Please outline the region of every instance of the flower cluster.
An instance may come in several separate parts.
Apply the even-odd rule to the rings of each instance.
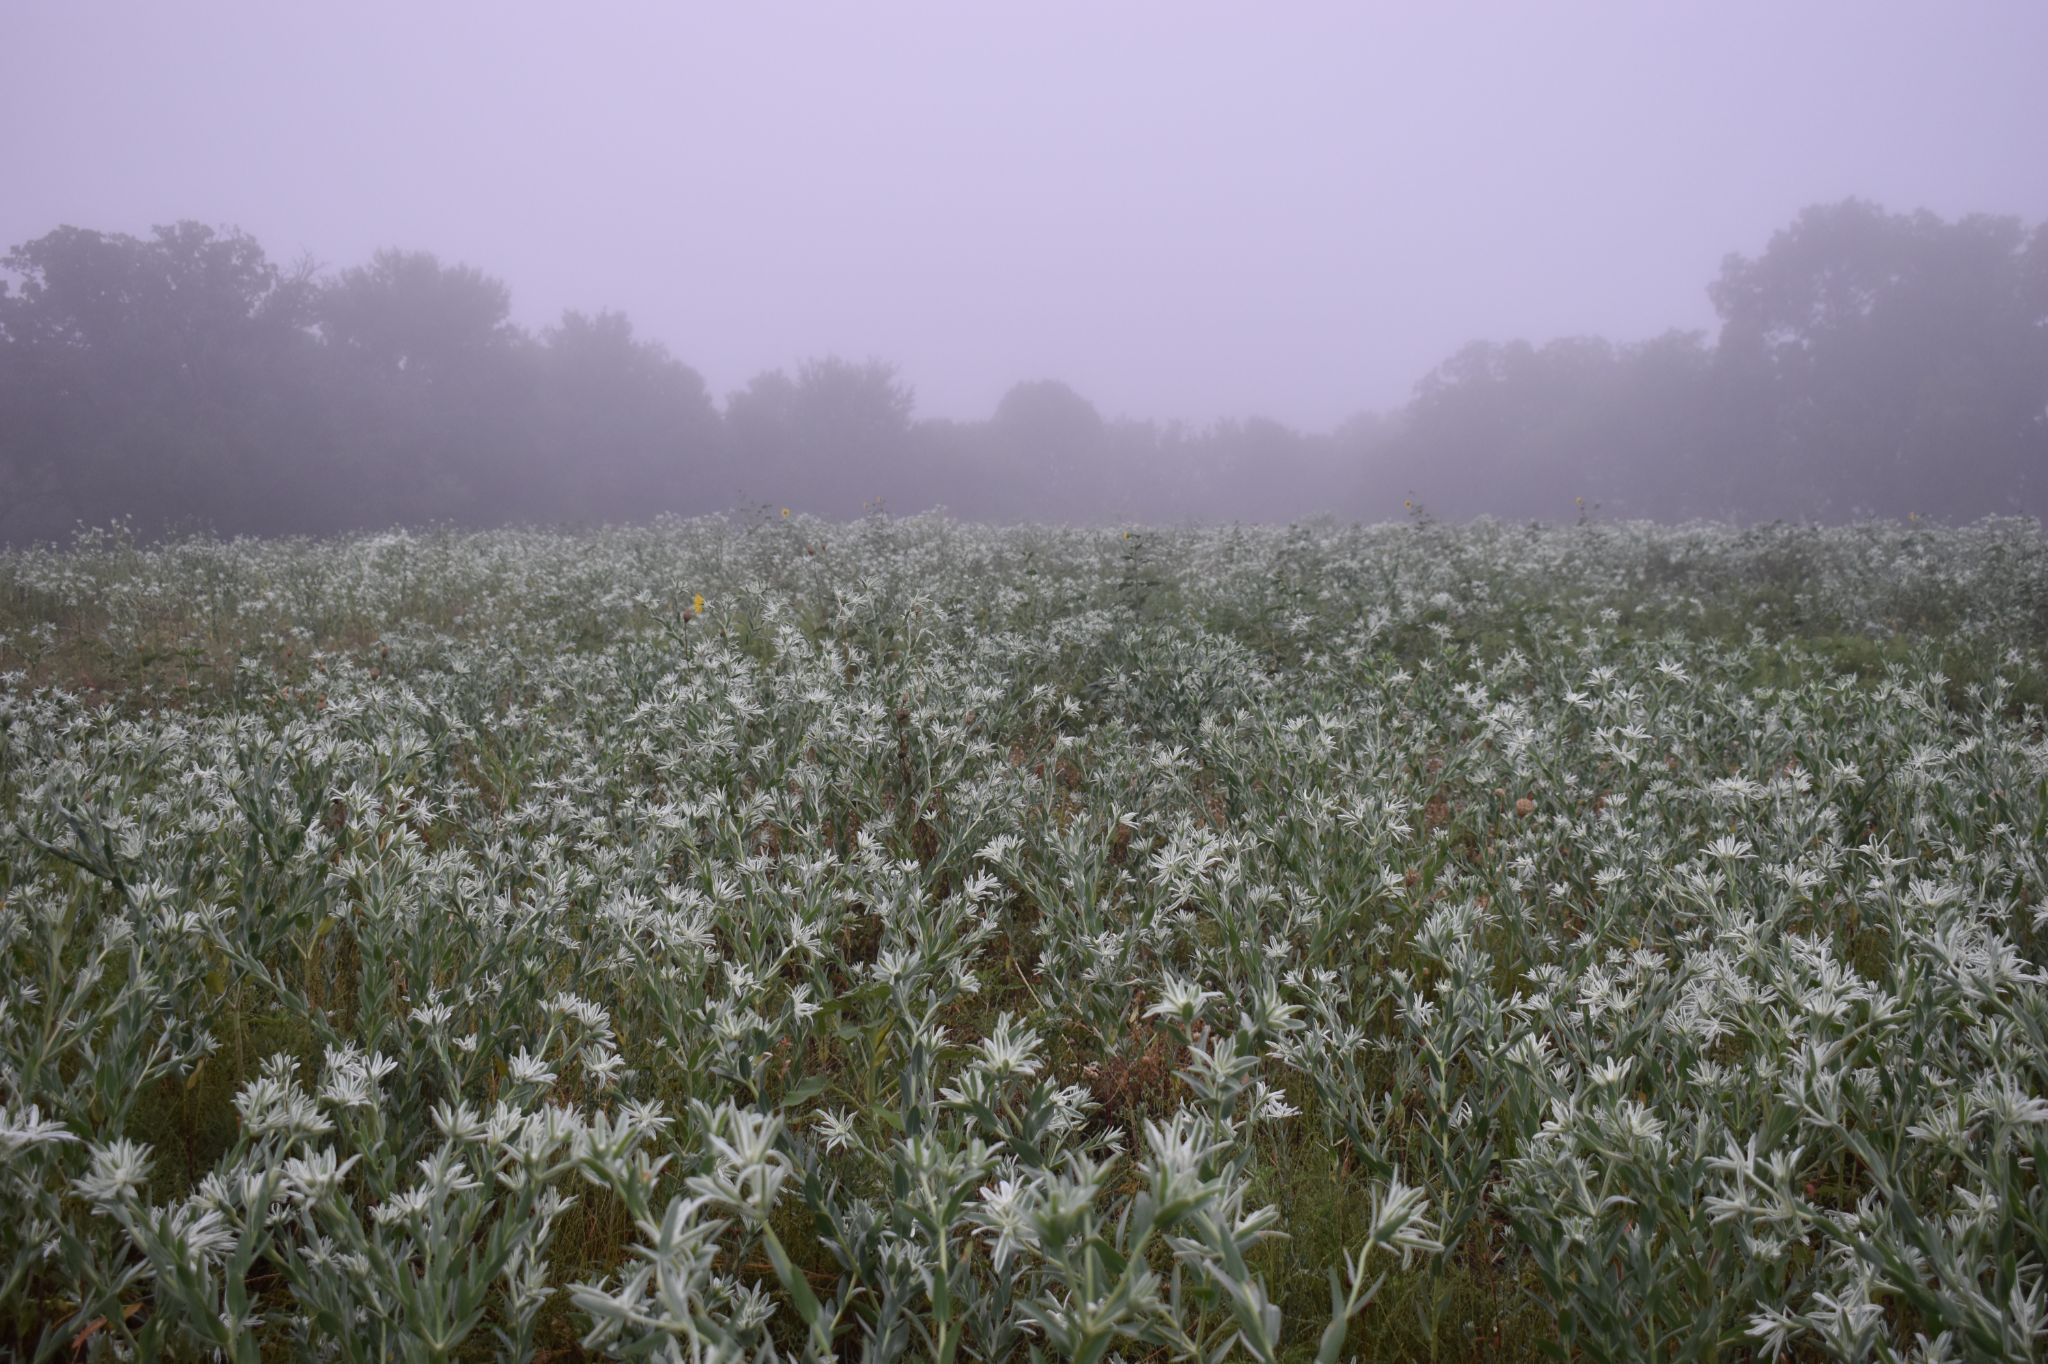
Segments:
[[[632,1358],[1344,1357],[1386,1339],[1456,1357],[1552,1348],[1587,1358],[2023,1359],[2048,1349],[2048,803],[2048,547],[2037,529],[1401,526],[1121,532],[794,518],[564,534],[396,534],[315,543],[107,542],[0,557],[0,1353],[530,1359],[574,1348]]]

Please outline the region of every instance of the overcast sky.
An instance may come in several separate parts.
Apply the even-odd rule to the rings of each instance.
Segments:
[[[1754,251],[1803,204],[1856,194],[1891,207],[2048,217],[2048,3],[1998,3],[1227,4],[763,3],[672,4],[16,2],[0,32],[0,243],[12,245],[64,222],[128,232],[186,217],[247,228],[277,256],[356,264],[381,244],[431,249],[505,278],[521,322],[541,326],[565,307],[620,307],[726,393],[757,371],[823,352],[896,361],[928,415],[982,417],[1017,379],[1064,377],[1111,414],[1192,419],[1262,412],[1312,429],[1403,400],[1427,368],[1467,339],[1593,333],[1624,339],[1712,321],[1703,288],[1727,250]]]

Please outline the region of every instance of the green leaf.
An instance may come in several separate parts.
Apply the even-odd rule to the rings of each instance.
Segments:
[[[799,1107],[826,1092],[830,1084],[829,1076],[818,1074],[806,1078],[786,1091],[781,1099],[781,1108],[792,1109]]]

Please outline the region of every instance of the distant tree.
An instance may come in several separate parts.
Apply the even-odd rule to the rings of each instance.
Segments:
[[[373,367],[438,379],[487,365],[523,339],[510,322],[510,292],[505,284],[468,265],[444,266],[432,252],[379,249],[367,265],[344,270],[319,296],[318,319],[322,336],[340,352]]]
[[[1005,393],[995,410],[990,424],[1005,445],[1043,457],[1058,457],[1068,452],[1089,453],[1102,441],[1106,425],[1095,406],[1062,381],[1046,379],[1015,384]]]
[[[636,337],[630,319],[620,312],[568,312],[544,334],[539,366],[546,448],[541,452],[543,467],[554,472],[564,505],[578,504],[593,519],[637,519],[659,511],[709,510],[723,504],[727,494],[721,457],[722,429],[702,376],[673,357],[663,345]]]
[[[904,438],[910,428],[915,406],[913,389],[901,380],[894,365],[876,360],[854,363],[835,356],[804,361],[798,369],[793,396],[793,411],[799,435],[828,451],[834,446],[856,457],[879,455]]]
[[[1967,516],[2041,504],[2048,433],[2048,225],[2029,231],[2015,218],[1972,216],[1951,223],[1929,213],[1894,214],[1855,199],[1805,210],[1755,258],[1729,256],[1709,293],[1722,320],[1720,361],[1743,405],[1771,416],[1763,435],[1777,474],[1819,508],[1837,514],[1865,508]]]
[[[1704,332],[1676,330],[1615,348],[1616,378],[1590,439],[1594,445],[1581,467],[1586,473],[1571,495],[1598,503],[1608,514],[1670,518],[1740,515],[1750,503],[1754,489],[1732,481],[1726,453],[1731,435],[1730,410],[1715,373],[1714,352]]]
[[[38,347],[111,353],[176,354],[183,373],[201,369],[208,353],[249,344],[257,327],[295,332],[308,320],[313,293],[310,264],[288,272],[277,267],[254,239],[241,232],[187,221],[155,228],[147,240],[66,226],[13,249],[0,262],[22,279],[20,287],[0,308],[0,327],[11,340]]]
[[[1585,489],[1592,433],[1615,388],[1617,360],[1612,344],[1596,338],[1568,338],[1537,346],[1525,341],[1468,344],[1423,378],[1408,409],[1403,443],[1408,462],[1418,467],[1397,479],[1442,514],[1461,516],[1505,509],[1524,515],[1560,516]]]
[[[474,523],[563,517],[555,491],[531,477],[541,458],[536,423],[533,343],[510,320],[510,292],[503,283],[470,266],[444,264],[431,252],[381,249],[365,265],[345,270],[321,291],[316,310],[320,334],[335,365],[331,376],[353,418],[362,499],[374,517],[391,521],[450,519]]]
[[[775,501],[804,501],[815,510],[848,515],[871,503],[880,488],[897,480],[912,451],[913,390],[900,380],[894,367],[881,361],[851,362],[835,356],[804,361],[794,378],[781,371],[764,372],[727,398],[725,419],[744,497]]]
[[[247,234],[183,221],[155,228],[147,239],[65,226],[13,249],[0,261],[21,283],[0,297],[0,475],[14,495],[0,521],[0,535],[58,534],[71,519],[133,514],[144,527],[201,521],[233,529],[263,518],[290,472],[287,452],[322,438],[311,413],[310,319],[314,288],[312,264],[280,269]]]
[[[1717,414],[1713,355],[1700,332],[1676,332],[1620,346],[1598,338],[1565,338],[1538,345],[1520,341],[1468,345],[1425,377],[1408,407],[1380,433],[1365,471],[1373,492],[1362,503],[1371,512],[1412,496],[1438,514],[1463,517],[1482,513],[1556,520],[1596,503],[1612,514],[1668,517],[1736,510],[1730,491],[1739,490],[1718,459],[1724,424]]]
[[[749,481],[747,496],[771,495],[759,476],[763,465],[779,466],[790,458],[797,440],[795,382],[782,370],[768,370],[754,376],[745,387],[728,394],[723,409],[729,447],[738,456],[741,476]]]
[[[1968,517],[1999,510],[2048,511],[2048,230],[2005,218],[1894,214],[1855,200],[1807,209],[1753,258],[1729,256],[1711,290],[1720,336],[1680,331],[1624,345],[1594,338],[1473,343],[1431,370],[1404,408],[1317,437],[1256,417],[1192,426],[1105,419],[1067,384],[1044,379],[1014,385],[986,421],[916,421],[914,393],[889,364],[829,357],[759,374],[715,411],[701,377],[614,312],[568,313],[536,339],[514,325],[505,283],[424,252],[386,250],[324,282],[309,261],[282,268],[247,234],[184,221],[137,237],[64,226],[0,256],[0,365],[0,541],[61,534],[72,521],[131,515],[145,532],[191,523],[228,531],[321,531],[399,522],[588,521],[765,501],[836,515],[934,506],[996,519],[1284,519],[1330,511],[1391,516],[1411,494],[1439,515],[1571,516],[1577,497],[1620,515],[1846,516],[1861,510]]]
[[[1072,519],[1103,503],[1107,483],[1118,471],[1104,467],[1107,426],[1095,406],[1062,381],[1044,379],[1017,383],[1004,394],[984,429],[985,438],[977,458],[984,468],[983,482],[1002,481],[1009,515]]]

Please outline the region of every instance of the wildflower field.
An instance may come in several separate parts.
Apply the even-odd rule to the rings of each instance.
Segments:
[[[2048,737],[2048,542],[2034,523],[1828,528],[1609,525],[1140,530],[990,529],[925,518],[832,525],[797,516],[590,532],[399,533],[322,542],[85,542],[0,556],[0,1355],[47,1359],[1351,1359],[2029,1359],[2048,1343]]]

